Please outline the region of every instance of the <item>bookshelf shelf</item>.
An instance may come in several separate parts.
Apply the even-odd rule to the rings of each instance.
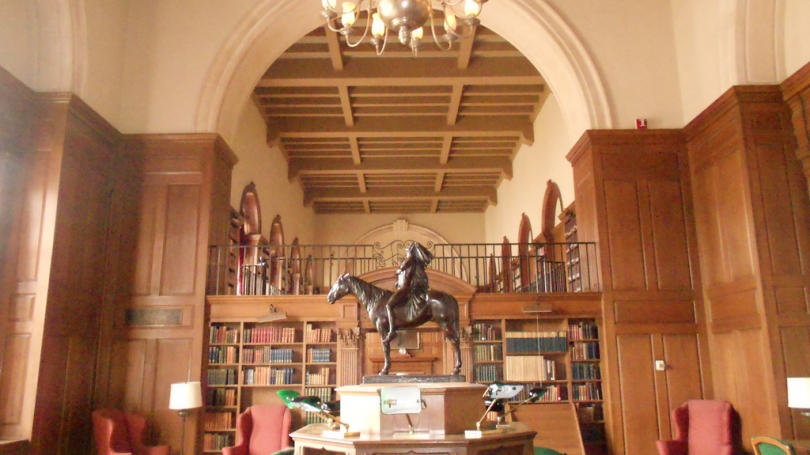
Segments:
[[[293,389],[304,395],[317,395],[327,402],[334,399],[337,376],[337,339],[336,324],[332,321],[288,321],[260,322],[228,319],[219,321],[213,319],[209,326],[208,384],[205,395],[205,420],[208,424],[204,429],[204,454],[221,453],[222,447],[234,446],[236,416],[253,404],[273,402],[277,399],[275,392],[280,389]]]

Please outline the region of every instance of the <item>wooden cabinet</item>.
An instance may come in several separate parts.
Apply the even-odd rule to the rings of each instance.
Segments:
[[[547,388],[547,393],[532,407],[552,402],[570,402],[574,404],[579,418],[580,429],[587,453],[606,453],[604,418],[602,406],[602,383],[599,330],[595,318],[565,318],[537,319],[501,319],[475,320],[472,326],[473,382],[484,383],[499,381],[526,384],[525,390],[511,401],[518,402],[527,398],[526,391],[532,387],[541,385]]]
[[[337,336],[335,322],[308,321],[255,322],[255,319],[238,321],[212,319],[209,328],[207,383],[205,397],[204,452],[217,453],[224,447],[235,444],[236,416],[250,406],[256,404],[279,402],[276,392],[282,389],[296,390],[303,395],[317,395],[324,401],[334,400],[337,372]],[[297,422],[305,424],[320,422],[320,417],[313,414],[302,415],[296,411],[295,418]]]

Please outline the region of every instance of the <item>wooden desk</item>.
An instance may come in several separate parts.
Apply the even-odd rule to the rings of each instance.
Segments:
[[[295,455],[312,455],[323,450],[351,455],[400,454],[404,455],[410,453],[429,454],[476,455],[533,455],[533,439],[536,433],[525,425],[515,422],[513,431],[476,438],[466,438],[463,434],[453,435],[444,435],[432,434],[424,439],[413,439],[395,438],[392,433],[376,435],[361,434],[358,438],[344,439],[325,437],[321,434],[327,427],[323,424],[309,425],[291,434],[295,444]]]

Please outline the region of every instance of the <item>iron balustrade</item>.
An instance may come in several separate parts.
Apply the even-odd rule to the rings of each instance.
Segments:
[[[410,242],[396,241],[386,245],[280,245],[214,246],[210,248],[208,295],[250,295],[317,294],[326,293],[336,279],[345,272],[358,276],[380,269],[397,267],[405,257],[406,247]],[[590,292],[599,290],[595,243],[590,242],[569,242],[571,243],[431,244],[424,245],[435,255],[428,268],[454,276],[474,286],[478,292],[506,293],[521,292],[539,293],[558,292]]]

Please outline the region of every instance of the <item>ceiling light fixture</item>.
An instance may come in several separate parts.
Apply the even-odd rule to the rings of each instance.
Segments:
[[[429,19],[432,36],[438,48],[449,52],[454,41],[471,36],[474,29],[480,22],[477,18],[486,0],[471,0],[441,1],[441,6],[444,12],[444,27],[445,33],[441,38],[437,37],[434,25],[431,0],[361,0],[356,4],[350,1],[343,2],[339,9],[337,5],[338,0],[322,0],[322,15],[326,20],[329,29],[345,36],[347,45],[352,48],[361,44],[371,30],[372,36],[371,43],[375,46],[377,55],[381,55],[385,49],[389,30],[396,32],[400,42],[410,47],[415,58],[424,34],[423,27]],[[366,25],[362,36],[355,42],[351,42],[349,37],[353,32],[353,26],[366,1]],[[453,7],[464,3],[464,16],[458,16]],[[466,33],[462,34],[459,25],[459,18],[467,27]]]

